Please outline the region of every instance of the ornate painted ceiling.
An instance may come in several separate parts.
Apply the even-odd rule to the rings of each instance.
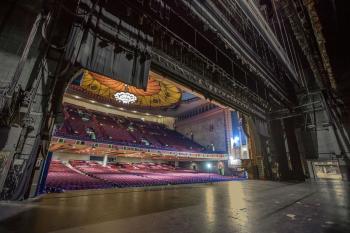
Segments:
[[[137,106],[148,107],[169,107],[175,105],[180,102],[182,93],[174,84],[170,83],[165,80],[161,80],[157,78],[155,74],[151,72],[149,76],[148,83],[146,90],[141,89],[131,86],[129,86],[119,81],[85,70],[82,78],[80,82],[80,86],[84,89],[94,94],[98,95],[115,100],[114,95],[118,92],[128,92],[136,96],[137,98],[136,102],[131,105]]]

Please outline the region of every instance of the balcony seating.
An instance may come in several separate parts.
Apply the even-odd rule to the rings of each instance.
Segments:
[[[64,112],[65,120],[61,127],[55,131],[56,136],[71,138],[81,140],[91,140],[103,143],[109,143],[159,149],[168,150],[172,150],[188,152],[205,152],[202,146],[185,137],[181,134],[173,130],[167,128],[163,125],[152,122],[147,122],[136,119],[128,118],[122,116],[110,115],[90,110],[70,104],[64,104]]]

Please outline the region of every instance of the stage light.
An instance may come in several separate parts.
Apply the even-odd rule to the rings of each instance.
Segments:
[[[211,169],[212,166],[211,163],[207,163],[207,168],[210,169]]]
[[[234,143],[238,143],[239,141],[240,140],[238,136],[235,136],[233,140]]]
[[[234,159],[233,156],[229,156],[229,160],[231,164],[232,163]]]

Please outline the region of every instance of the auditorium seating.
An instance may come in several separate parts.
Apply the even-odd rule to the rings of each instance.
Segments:
[[[94,189],[102,189],[114,187],[112,184],[105,181],[93,178],[85,174],[81,174],[64,165],[61,161],[53,160],[50,165],[48,174],[46,182],[46,192],[62,192],[66,190],[71,190]]]
[[[142,121],[138,119],[127,118],[122,116],[110,115],[90,110],[70,104],[64,104],[64,112],[65,120],[61,127],[56,130],[55,135],[56,136],[71,138],[81,140],[91,140],[103,143],[108,143],[158,149],[182,151],[187,152],[205,152],[204,147],[192,141],[176,131],[169,129],[165,126],[157,123]]]
[[[70,168],[59,161],[53,160],[51,163],[47,180],[46,187],[46,192],[61,192],[67,190],[96,189],[117,187],[118,188],[151,186],[201,183],[227,181],[237,179],[233,177],[222,176],[217,174],[211,173],[196,172],[191,170],[177,169],[169,165],[164,164],[146,163],[134,163],[112,164],[104,167],[97,162],[90,161],[76,160],[68,161],[72,168]]]

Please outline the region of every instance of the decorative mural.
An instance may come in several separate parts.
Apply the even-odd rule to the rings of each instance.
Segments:
[[[124,94],[124,96],[136,96],[135,101],[127,103],[135,106],[150,107],[169,107],[175,105],[179,103],[181,99],[181,90],[179,89],[173,84],[165,80],[161,80],[157,78],[155,74],[151,72],[149,76],[148,81],[147,87],[145,90],[131,86],[119,81],[111,79],[105,76],[85,70],[83,76],[80,81],[79,85],[84,89],[94,94],[112,99],[118,101],[118,99],[116,99],[116,95],[120,94]]]

